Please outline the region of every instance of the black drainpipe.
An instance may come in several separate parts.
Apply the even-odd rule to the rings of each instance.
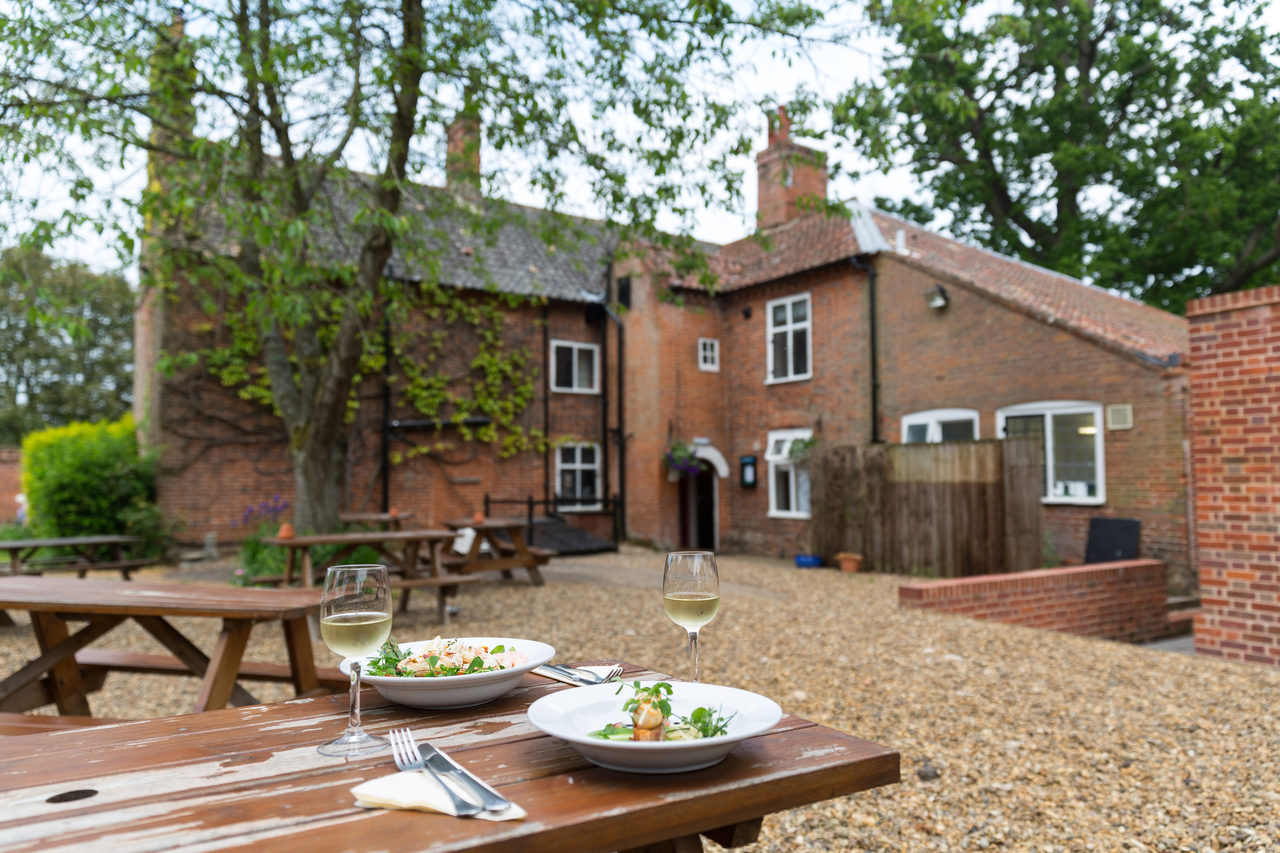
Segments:
[[[544,389],[543,394],[543,432],[544,440],[550,441],[549,419],[550,381],[550,373],[552,369],[548,327],[549,319],[549,307],[545,304],[542,310],[542,349],[544,361],[543,380]],[[552,496],[551,487],[551,470],[550,466],[552,449],[548,448],[544,453],[544,494],[543,499],[549,515],[552,508],[550,502]]]
[[[878,368],[877,321],[877,309],[876,292],[877,274],[874,265],[860,259],[867,256],[850,256],[850,263],[858,270],[865,271],[868,275],[869,315],[869,348],[871,434],[871,442],[875,444],[882,443],[879,425],[879,400],[880,384]]]
[[[389,511],[390,505],[390,461],[389,463],[391,432],[391,375],[392,351],[389,320],[384,315],[383,322],[383,338],[384,364],[382,374],[383,389],[382,401],[381,445],[380,450],[382,474],[381,493],[381,511],[385,513]]]
[[[617,424],[616,428],[618,469],[618,485],[617,494],[619,499],[616,517],[619,537],[626,537],[626,506],[625,502],[626,438],[624,411],[624,328],[620,318],[606,303],[604,307],[606,317],[613,322],[617,333],[617,348],[615,393],[617,402]],[[601,490],[607,500],[610,496],[606,488]],[[605,481],[607,484],[607,466],[604,470]]]

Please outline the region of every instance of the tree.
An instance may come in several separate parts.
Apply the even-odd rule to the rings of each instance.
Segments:
[[[128,412],[132,393],[131,381],[133,320],[133,293],[128,283],[118,276],[96,275],[79,263],[58,263],[35,251],[14,248],[0,253],[0,332],[5,344],[0,350],[0,445],[18,446],[25,435],[36,430],[73,423],[114,420]]]
[[[1160,2],[1145,0],[1017,0],[1010,11],[983,15],[965,0],[876,2],[869,7],[874,22],[897,41],[881,85],[856,85],[834,107],[835,126],[883,167],[905,158],[955,232],[985,246],[1180,311],[1189,298],[1273,282],[1280,257],[1280,88],[1280,40],[1261,25],[1262,0]]]
[[[183,16],[171,21],[168,3],[92,4],[54,1],[20,6],[0,34],[8,53],[0,70],[5,126],[22,129],[0,136],[0,154],[72,172],[65,139],[80,138],[102,162],[139,149],[151,154],[151,184],[139,209],[146,222],[144,286],[162,288],[181,270],[185,281],[218,281],[205,295],[210,310],[234,324],[231,344],[199,353],[203,364],[275,410],[287,436],[296,485],[295,524],[299,529],[335,529],[347,450],[345,424],[358,378],[378,366],[380,324],[425,303],[441,317],[464,318],[471,303],[457,301],[429,274],[440,262],[432,234],[412,233],[402,206],[412,179],[438,169],[441,129],[458,118],[482,123],[499,168],[471,176],[472,189],[428,214],[481,235],[492,234],[502,211],[474,203],[479,191],[526,179],[556,209],[572,195],[591,196],[609,217],[659,241],[656,219],[666,209],[688,220],[693,204],[736,194],[738,177],[726,169],[723,153],[746,151],[736,105],[717,98],[713,80],[731,75],[731,52],[742,37],[798,31],[815,19],[805,6],[770,2],[748,17],[715,0],[641,0],[623,5],[567,0],[526,4],[513,0],[462,0],[425,4],[418,0],[266,0],[184,5]],[[492,353],[479,361],[470,380],[429,388],[414,400],[428,415],[461,422],[479,406],[493,413],[495,426],[484,438],[519,447],[504,389],[518,381],[518,353],[507,362]],[[394,249],[427,273],[412,287],[383,278]],[[360,200],[353,219],[334,215],[336,196]],[[65,230],[84,209],[34,232],[37,239]],[[498,346],[483,317],[473,318],[477,337]],[[573,227],[566,225],[543,237],[562,242]]]

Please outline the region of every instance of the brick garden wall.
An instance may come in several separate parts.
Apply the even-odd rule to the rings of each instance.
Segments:
[[[1201,610],[1194,627],[1196,653],[1275,666],[1280,665],[1280,287],[1274,286],[1191,301],[1188,308],[1191,331],[1192,446],[1201,598]]]
[[[930,610],[1085,636],[1132,642],[1151,640],[1169,634],[1165,564],[1154,560],[1138,560],[906,584],[899,587],[899,607]]]

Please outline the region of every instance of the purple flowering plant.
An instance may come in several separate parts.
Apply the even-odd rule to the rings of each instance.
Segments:
[[[680,473],[695,474],[702,470],[702,461],[696,456],[693,445],[678,441],[672,441],[664,453],[664,463],[668,470],[675,471]]]

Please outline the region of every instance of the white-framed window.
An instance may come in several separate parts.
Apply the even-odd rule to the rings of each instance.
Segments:
[[[595,344],[553,339],[550,344],[551,352],[551,391],[568,393],[599,394],[599,346]]]
[[[812,377],[811,358],[811,305],[809,293],[799,295],[770,301],[766,304],[767,324],[766,356],[767,360],[766,384],[795,381]]]
[[[602,505],[600,491],[601,487],[600,464],[601,458],[598,444],[591,443],[560,444],[555,450],[556,456],[557,509],[567,511],[599,510]]]
[[[769,497],[769,517],[808,519],[810,515],[810,481],[807,462],[795,460],[792,456],[792,449],[798,441],[806,441],[812,438],[812,429],[787,429],[768,432],[765,459],[768,469]]]
[[[948,441],[964,441],[979,439],[978,410],[958,408],[946,408],[920,411],[902,417],[902,443],[936,443]]]
[[[1030,438],[1040,440],[1043,451],[1043,501],[1047,503],[1101,505],[1106,499],[1103,430],[1103,409],[1101,404],[1085,401],[1042,401],[1003,408],[997,411],[997,434],[1003,438]]]
[[[719,339],[700,337],[697,342],[698,348],[698,364],[699,370],[709,372],[719,372],[720,368],[719,349]]]

